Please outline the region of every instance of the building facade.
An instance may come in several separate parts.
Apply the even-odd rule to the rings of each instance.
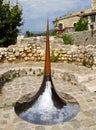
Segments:
[[[70,31],[74,31],[74,27],[78,21],[81,17],[84,18],[86,18],[88,21],[88,28],[89,30],[94,29],[96,29],[96,0],[92,0],[92,7],[88,9],[86,9],[76,12],[70,13],[70,14],[63,17],[56,18],[54,22],[53,20],[54,27],[56,31],[57,30],[58,33],[61,33]]]

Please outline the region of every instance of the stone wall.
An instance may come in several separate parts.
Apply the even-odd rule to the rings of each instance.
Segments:
[[[95,9],[96,9],[96,0],[92,0],[92,8]]]
[[[80,46],[74,45],[64,45],[62,39],[59,39],[55,37],[50,37],[51,59],[52,62],[64,62],[73,63],[79,65],[84,65],[88,67],[93,67],[91,66],[96,65],[96,47],[95,45],[91,45],[83,46],[85,45]],[[34,37],[30,39],[22,39],[24,40],[20,43],[15,44],[17,45],[12,45],[7,48],[1,48],[0,51],[0,61],[1,63],[6,62],[16,62],[14,63],[20,62],[31,61],[35,62],[44,61],[45,59],[45,45],[46,41],[45,37]]]
[[[90,31],[86,31],[74,32],[67,33],[69,34],[73,37],[74,41],[74,44],[79,45],[96,45],[96,30],[92,31],[94,32]]]

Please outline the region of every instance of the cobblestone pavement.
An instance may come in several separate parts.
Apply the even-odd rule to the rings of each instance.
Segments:
[[[48,126],[36,125],[24,121],[17,116],[14,111],[14,102],[16,102],[22,96],[31,92],[37,92],[41,84],[43,76],[26,76],[18,78],[13,79],[11,82],[6,82],[3,88],[2,87],[2,92],[0,95],[0,130],[96,130],[96,92],[94,92],[86,91],[86,89],[82,89],[82,84],[84,88],[84,84],[88,84],[89,80],[86,80],[86,77],[92,81],[95,80],[96,70],[95,66],[92,70],[90,68],[86,68],[81,66],[77,66],[69,64],[54,63],[53,65],[52,63],[52,69],[64,71],[76,74],[77,76],[78,78],[79,76],[78,82],[83,83],[79,86],[70,84],[70,83],[66,81],[66,82],[62,79],[55,77],[53,77],[53,81],[54,85],[55,86],[58,93],[62,92],[62,91],[71,95],[72,96],[79,102],[80,106],[80,112],[72,119],[67,122],[60,124]],[[43,63],[33,63],[29,62],[31,63],[8,64],[4,64],[0,65],[0,74],[5,72],[9,69],[17,67],[28,67],[32,66],[39,67],[43,67]]]

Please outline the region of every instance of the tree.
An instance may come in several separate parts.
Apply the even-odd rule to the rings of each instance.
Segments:
[[[76,23],[75,27],[75,31],[81,31],[88,30],[88,20],[86,19],[80,18],[78,22]]]
[[[26,37],[30,37],[35,36],[34,33],[30,32],[31,31],[26,31],[25,36]]]
[[[18,4],[14,5],[14,6],[9,3],[11,2],[5,2],[5,4],[3,0],[0,0],[0,46],[8,47],[9,45],[14,44],[16,43],[17,37],[18,34],[20,30],[19,29],[20,26],[23,25],[22,18],[22,9],[20,8]]]

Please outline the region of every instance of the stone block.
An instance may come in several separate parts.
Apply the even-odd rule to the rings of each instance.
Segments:
[[[16,57],[20,55],[19,51],[18,53],[17,51],[15,54]]]
[[[29,60],[29,57],[24,57],[24,60],[27,61]]]
[[[26,56],[31,57],[32,57],[32,53],[30,53]]]
[[[88,82],[82,83],[82,87],[86,90],[90,92],[96,92],[96,79],[92,80],[91,81],[89,80]]]

